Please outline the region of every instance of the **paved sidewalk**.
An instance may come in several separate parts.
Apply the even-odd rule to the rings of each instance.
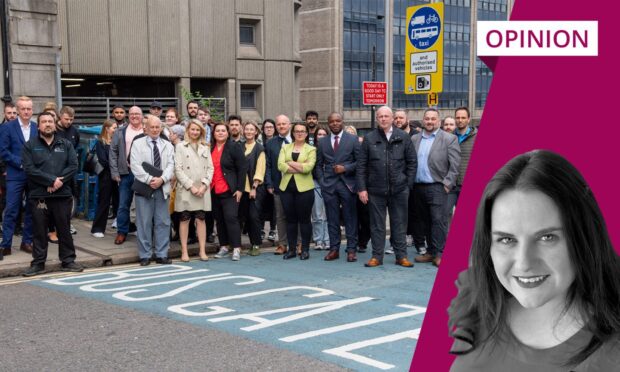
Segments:
[[[129,234],[125,243],[119,246],[113,243],[116,236],[116,230],[110,228],[111,220],[109,222],[104,238],[94,238],[90,233],[92,221],[75,218],[71,222],[78,232],[73,238],[78,262],[87,268],[139,262],[137,243],[137,237]],[[30,266],[31,255],[20,251],[21,236],[14,236],[11,256],[5,256],[3,261],[0,261],[0,277],[19,276]],[[60,262],[58,258],[58,245],[49,243],[48,258],[46,265],[47,271],[56,271],[60,269]],[[177,258],[181,255],[179,242],[171,242],[169,254],[170,258]],[[217,244],[207,244],[207,254],[215,254],[218,248]],[[198,243],[189,246],[190,257],[198,254]],[[242,235],[242,243],[245,248],[249,248],[250,244],[247,235]],[[267,241],[261,246],[265,248],[273,248],[273,244]]]

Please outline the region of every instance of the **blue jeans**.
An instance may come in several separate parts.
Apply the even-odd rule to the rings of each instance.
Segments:
[[[117,230],[118,234],[127,234],[129,230],[130,220],[129,214],[131,205],[133,198],[134,193],[131,188],[134,181],[134,177],[132,173],[127,174],[129,175],[121,175],[121,181],[119,185],[119,206],[117,214]]]
[[[2,248],[11,248],[12,244],[12,240],[18,217],[19,211],[22,207],[23,194],[26,187],[26,181],[10,180],[6,180],[6,192],[7,196],[6,201],[6,205],[4,213],[2,242],[0,246]],[[24,222],[22,239],[22,243],[26,243],[31,244],[33,241],[33,236],[32,215],[30,207],[27,203],[24,212]]]
[[[314,198],[314,202],[311,217],[313,233],[313,241],[316,243],[329,243],[329,234],[326,214],[324,201],[321,192],[321,190],[317,182],[315,180]]]
[[[168,206],[168,200],[164,198],[162,189],[160,188],[149,198],[137,195],[135,200],[136,208],[136,214],[140,216],[136,219],[139,255],[140,259],[145,259],[150,258],[154,248],[156,257],[161,258],[165,258],[168,254],[170,234],[170,225],[171,221]]]

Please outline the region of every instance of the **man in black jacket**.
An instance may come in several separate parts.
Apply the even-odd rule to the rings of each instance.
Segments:
[[[382,265],[384,253],[386,229],[386,207],[390,215],[390,221],[391,239],[396,257],[396,264],[406,267],[414,266],[407,258],[406,242],[407,210],[409,193],[412,188],[417,166],[417,158],[414,147],[409,135],[393,125],[393,114],[391,109],[385,105],[377,109],[376,118],[380,126],[366,135],[362,144],[357,165],[357,185],[359,198],[362,203],[369,204],[370,220],[372,226],[371,237],[373,252],[372,257],[364,266],[371,267]]]
[[[71,183],[78,167],[77,157],[73,145],[68,141],[55,135],[55,129],[54,117],[49,113],[41,113],[38,118],[38,135],[30,139],[22,150],[22,161],[29,188],[28,198],[33,220],[33,257],[30,268],[24,272],[23,276],[33,276],[44,272],[48,245],[46,230],[49,218],[53,218],[56,224],[59,241],[59,258],[62,263],[61,271],[82,272],[84,267],[75,262],[76,255],[70,230],[70,224],[72,201]]]

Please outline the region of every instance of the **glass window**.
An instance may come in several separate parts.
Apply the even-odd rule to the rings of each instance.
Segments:
[[[240,23],[239,30],[239,39],[241,44],[246,44],[255,45],[255,36],[254,38],[255,30],[255,25],[246,23]]]
[[[256,109],[256,89],[254,88],[242,88],[240,94],[241,94],[240,101],[240,105],[241,109]]]

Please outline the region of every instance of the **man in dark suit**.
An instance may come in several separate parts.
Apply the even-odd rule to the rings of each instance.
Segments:
[[[281,181],[282,175],[277,166],[280,151],[284,143],[291,143],[290,130],[291,125],[290,120],[286,115],[278,115],[276,118],[276,128],[278,135],[269,140],[265,146],[266,161],[265,188],[269,193],[274,195],[274,206],[276,210],[276,222],[278,233],[278,246],[274,254],[281,255],[287,252],[287,236],[286,231],[287,225],[283,207],[280,198],[280,193],[279,186]]]
[[[415,262],[432,262],[435,266],[439,266],[446,238],[448,218],[445,207],[448,194],[455,186],[459,170],[460,158],[460,149],[457,137],[440,129],[440,123],[439,112],[435,109],[430,108],[425,111],[423,118],[424,131],[412,137],[418,159],[418,166],[415,179],[414,191],[415,197],[414,203],[415,207],[414,242],[417,247],[423,245],[425,239],[427,244],[427,253],[416,257]]]
[[[331,132],[330,136],[323,137],[319,142],[317,148],[317,157],[316,170],[317,178],[321,188],[327,216],[330,242],[330,251],[325,257],[325,261],[331,261],[339,258],[340,240],[340,209],[342,209],[346,229],[347,243],[347,262],[357,262],[356,251],[357,239],[356,182],[355,175],[360,146],[357,137],[343,131],[343,121],[341,113],[333,112],[328,117],[328,124]]]
[[[18,215],[22,204],[23,196],[27,188],[26,175],[23,168],[21,156],[23,147],[27,141],[37,136],[37,125],[30,120],[33,114],[33,103],[29,97],[23,96],[17,99],[16,103],[18,114],[17,119],[4,124],[0,133],[0,155],[6,164],[7,174],[6,179],[7,201],[3,223],[3,238],[0,244],[0,260],[5,255],[11,255],[12,240]],[[30,208],[26,207],[24,213],[24,227],[20,249],[27,253],[32,253],[32,243],[33,239],[32,226],[32,217]]]

